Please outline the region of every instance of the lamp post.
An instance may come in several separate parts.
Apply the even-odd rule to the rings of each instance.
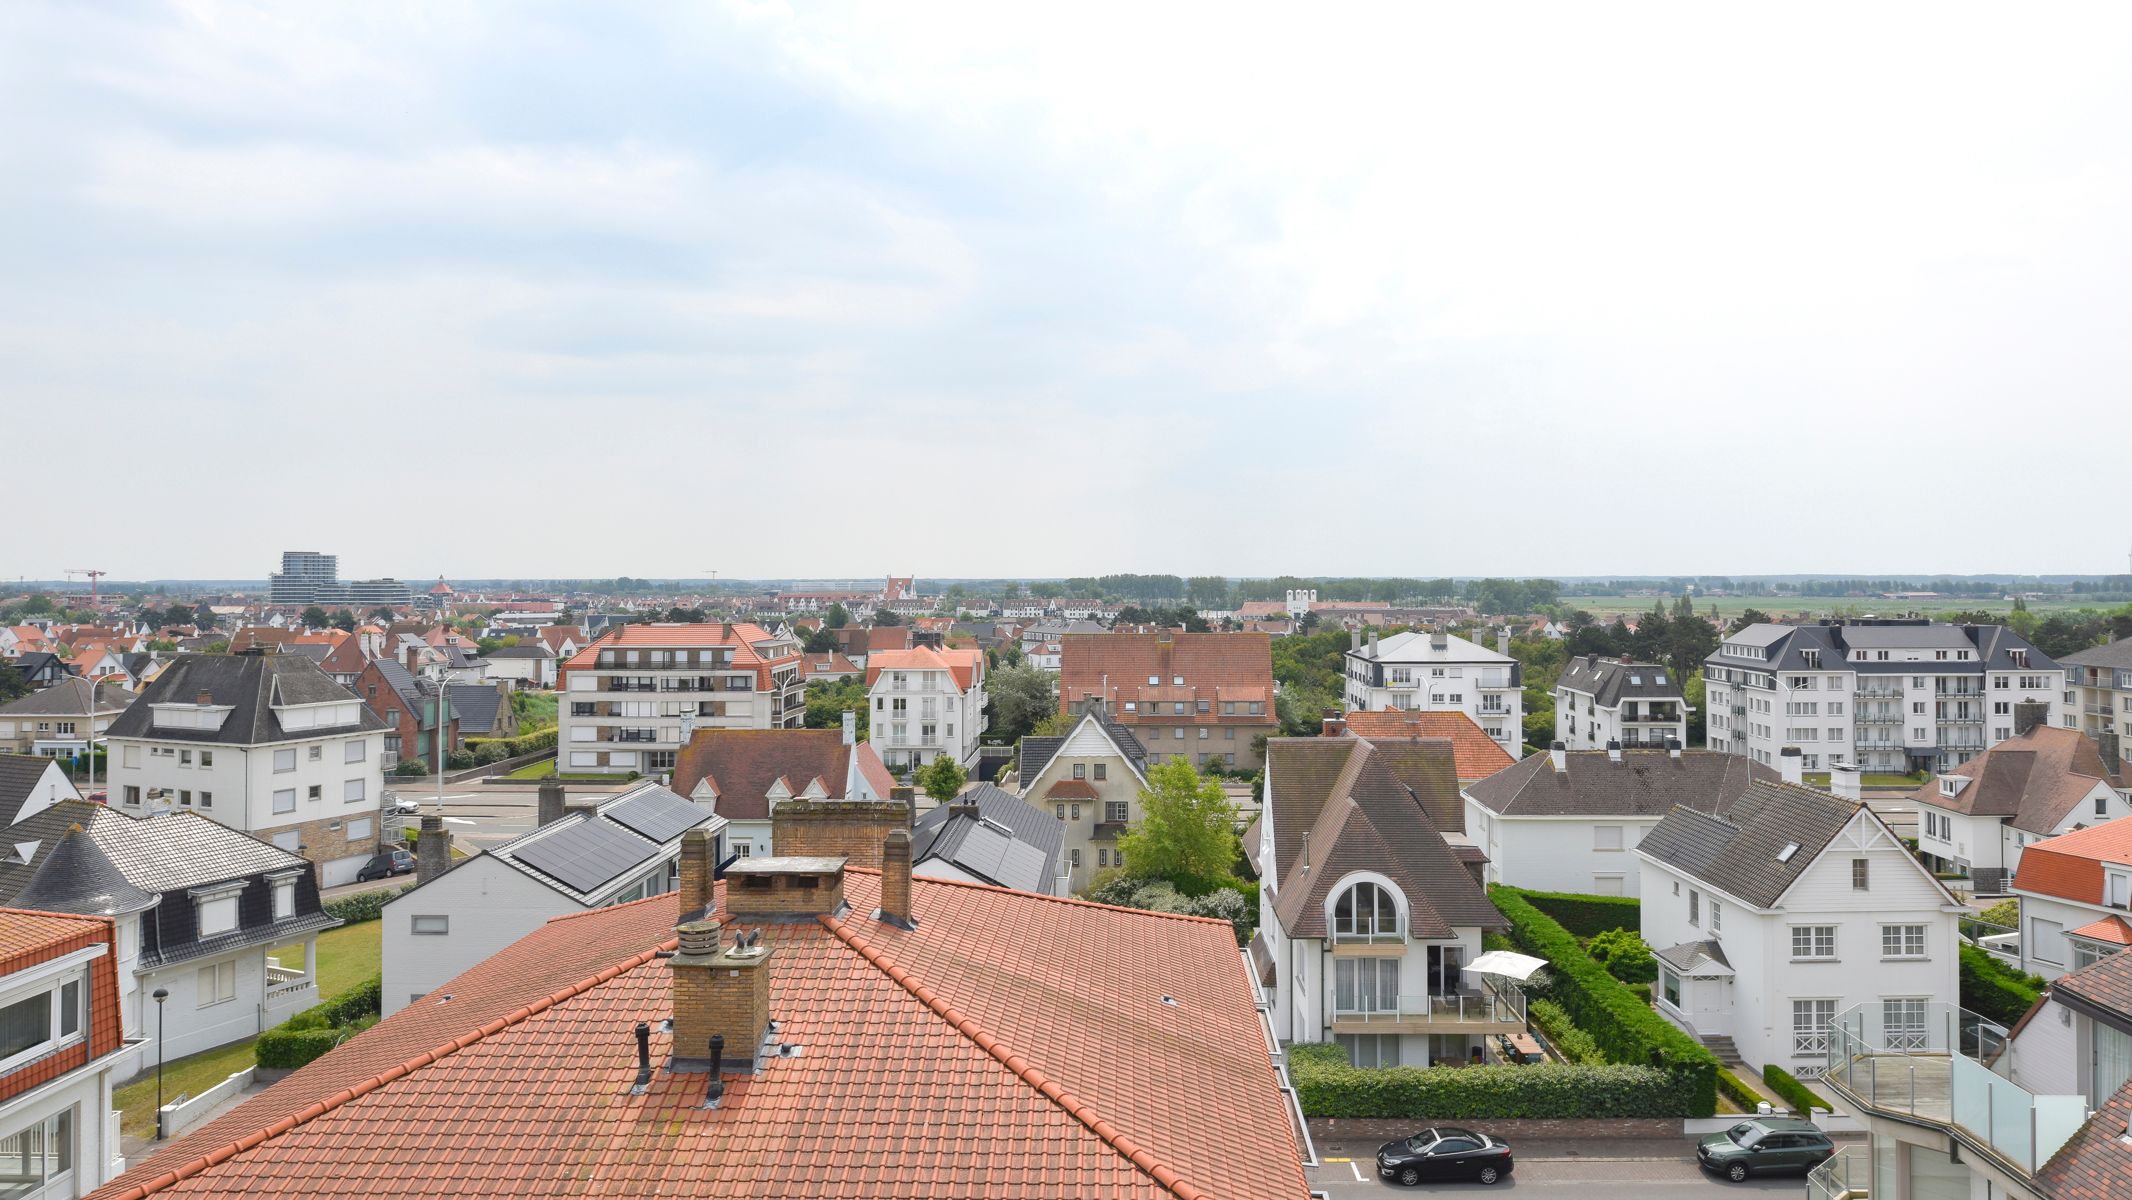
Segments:
[[[167,988],[158,987],[151,994],[158,1007],[158,1038],[156,1131],[155,1140],[160,1142],[164,1136],[163,1095],[163,1070],[165,1054],[164,1025],[165,1004],[169,995]]]

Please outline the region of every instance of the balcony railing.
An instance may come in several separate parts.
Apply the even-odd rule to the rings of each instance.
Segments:
[[[2010,1080],[2013,1050],[2003,1027],[1958,1006],[1932,1002],[1920,1016],[1912,1009],[1901,1024],[1890,1025],[1881,1004],[1865,1004],[1842,1013],[1830,1025],[1825,1081],[1847,1099],[1867,1109],[1941,1127],[1980,1150],[1992,1154],[2019,1171],[2033,1173],[2079,1129],[2089,1115],[2084,1098],[2077,1095],[2036,1095]]]
[[[1903,715],[1899,713],[1869,713],[1860,711],[1855,714],[1855,720],[1861,724],[1900,724],[1903,720]]]
[[[1845,1146],[1811,1171],[1807,1178],[1809,1196],[1814,1200],[1869,1200],[1871,1180],[1870,1157],[1863,1146]]]
[[[298,999],[308,999],[316,990],[316,981],[309,977],[302,977],[276,982],[270,968],[265,995],[266,1004],[277,1006]]]
[[[1346,1023],[1492,1023],[1523,1027],[1526,1015],[1516,991],[1500,995],[1487,991],[1469,991],[1452,994],[1400,993],[1396,1007],[1334,1006],[1334,1021]]]
[[[1381,944],[1398,944],[1405,940],[1405,934],[1397,928],[1383,929],[1358,928],[1350,930],[1336,930],[1333,935],[1335,943],[1346,945]]]

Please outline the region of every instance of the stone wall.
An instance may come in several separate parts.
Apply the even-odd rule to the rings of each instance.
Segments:
[[[893,800],[880,802],[825,801],[787,801],[777,804],[771,814],[772,844],[778,857],[799,856],[845,857],[849,866],[879,870],[886,836],[893,829],[909,829],[912,814],[903,802]]]

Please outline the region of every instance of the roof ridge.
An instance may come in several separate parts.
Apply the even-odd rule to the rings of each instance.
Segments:
[[[143,1200],[377,1090],[421,1068],[468,1047],[654,960],[660,951],[678,946],[678,940],[671,939],[473,1030],[337,1092],[298,1111],[162,1173],[111,1198],[115,1200]]]
[[[1232,926],[1233,922],[1220,918],[1140,909],[1070,897],[1057,896],[973,880],[963,880],[926,876],[914,876],[913,883],[966,888],[1016,895],[1068,906],[1085,907],[1186,921]],[[880,869],[851,865],[846,868],[848,874],[880,875]]]
[[[1020,1055],[1013,1052],[970,1017],[964,1015],[858,935],[844,929],[836,919],[822,914],[817,919],[838,938],[1030,1087],[1070,1115],[1166,1190],[1186,1200],[1206,1199],[1209,1194],[1183,1179],[1175,1170],[1156,1160],[1154,1155]]]

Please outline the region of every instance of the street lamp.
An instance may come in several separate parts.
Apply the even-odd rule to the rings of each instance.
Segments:
[[[158,1038],[156,1134],[154,1139],[159,1142],[164,1138],[163,1097],[164,1033],[164,1012],[169,993],[167,988],[158,987],[151,994],[158,1007]]]

